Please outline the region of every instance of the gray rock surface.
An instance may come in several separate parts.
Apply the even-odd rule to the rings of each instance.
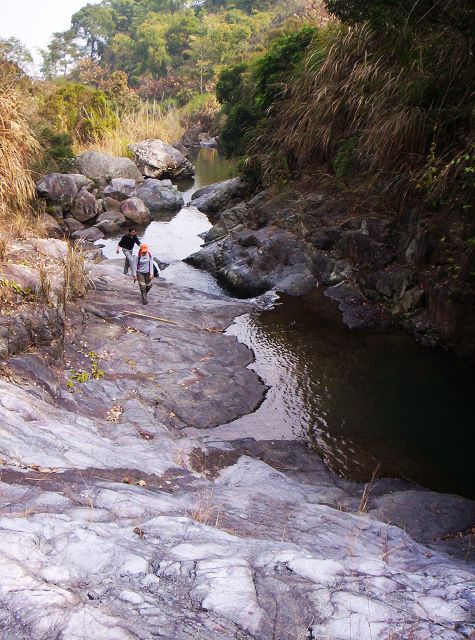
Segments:
[[[123,226],[127,224],[127,221],[124,215],[119,211],[106,211],[98,216],[95,227],[96,226],[102,231],[106,234],[112,234],[117,232]]]
[[[236,177],[225,181],[208,186],[196,191],[192,197],[192,204],[201,211],[210,215],[211,222],[214,222],[213,214],[220,212],[243,200],[249,192],[249,187],[245,181],[240,177]]]
[[[106,186],[103,191],[104,199],[111,198],[120,202],[136,195],[137,182],[135,180],[131,179],[114,178],[109,185]]]
[[[256,231],[246,230],[233,232],[224,239],[205,245],[200,251],[185,259],[188,263],[211,272],[221,283],[239,295],[247,297],[257,295],[274,288],[292,295],[301,295],[310,291],[316,286],[311,256],[306,245],[292,233],[275,227],[266,227]]]
[[[149,223],[151,219],[150,211],[149,210],[141,199],[137,197],[133,197],[126,200],[121,203],[121,212],[127,219],[139,225],[144,225]]]
[[[74,199],[71,209],[71,215],[77,220],[82,223],[90,221],[97,216],[98,212],[96,197],[85,189],[81,189]]]
[[[72,233],[81,229],[85,229],[84,228],[85,225],[74,218],[70,216],[66,216],[64,219],[64,222],[66,226],[70,233]]]
[[[75,240],[80,240],[89,242],[93,243],[100,239],[104,238],[104,232],[99,228],[95,226],[90,227],[75,231],[70,236]]]
[[[5,363],[10,373],[0,379],[0,544],[2,632],[4,639],[87,638],[110,640],[192,639],[197,640],[295,640],[303,637],[315,640],[465,640],[474,634],[474,565],[449,556],[435,545],[423,546],[401,528],[387,523],[387,519],[407,526],[418,539],[440,537],[449,522],[462,527],[473,515],[473,502],[395,484],[375,492],[366,514],[357,512],[363,486],[336,477],[297,443],[214,442],[213,447],[183,434],[185,427],[211,428],[257,406],[266,390],[249,367],[251,352],[233,338],[220,333],[236,315],[249,311],[250,306],[155,282],[145,316],[137,288],[115,262],[91,267],[90,276],[95,285],[87,299],[69,307],[66,325],[56,326],[56,335],[63,335],[66,350],[64,364],[46,348],[14,356]],[[80,383],[73,372],[92,372],[91,351],[103,374]],[[434,508],[441,518],[429,516]]]
[[[150,139],[131,145],[130,148],[134,155],[134,160],[142,175],[151,178],[186,178],[194,175],[194,170],[193,166],[181,151],[175,147],[164,142],[158,139]]]
[[[183,207],[184,201],[178,189],[172,184],[170,180],[158,180],[149,178],[138,186],[135,193],[144,203],[147,208],[152,212],[163,210],[177,210]]]
[[[39,180],[36,185],[39,196],[46,199],[51,203],[60,205],[66,210],[70,209],[77,194],[83,188],[88,189],[93,185],[92,181],[84,176],[77,174],[71,174],[51,173]]]
[[[115,199],[110,197],[105,197],[102,201],[102,206],[103,204],[104,211],[115,211],[119,212],[120,211],[121,201]]]
[[[129,158],[123,157],[115,157],[105,153],[97,151],[90,151],[79,155],[75,160],[75,165],[79,173],[91,178],[122,178],[140,180],[141,175],[136,166]]]

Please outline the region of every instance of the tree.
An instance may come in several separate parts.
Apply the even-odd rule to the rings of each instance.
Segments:
[[[24,73],[27,73],[28,67],[33,61],[31,54],[21,41],[14,37],[12,37],[5,39],[0,37],[0,58],[15,66]]]
[[[91,59],[95,59],[100,58],[104,51],[105,43],[112,35],[115,29],[114,12],[112,8],[102,4],[96,5],[88,4],[73,15],[71,27],[76,36],[85,42],[86,48]]]
[[[65,78],[69,69],[81,56],[80,51],[75,41],[75,33],[71,30],[63,32],[58,32],[54,33],[46,50],[41,50],[43,61],[41,69],[42,75],[47,79],[51,79],[61,74]]]

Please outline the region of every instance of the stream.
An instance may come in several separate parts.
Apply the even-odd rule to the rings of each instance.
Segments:
[[[304,298],[282,297],[270,310],[259,310],[236,319],[227,332],[251,348],[255,355],[254,369],[269,388],[265,400],[255,412],[199,435],[208,441],[251,437],[263,440],[304,439],[312,444],[328,465],[340,474],[359,480],[368,480],[373,473],[412,480],[432,489],[475,498],[475,482],[472,457],[475,445],[475,421],[474,372],[462,361],[453,356],[420,347],[408,336],[398,331],[350,330],[343,325],[333,303],[318,293]],[[192,160],[196,169],[195,181],[178,184],[186,203],[180,211],[158,215],[139,235],[157,258],[171,265],[161,273],[166,281],[221,296],[227,295],[211,275],[184,263],[183,259],[200,248],[202,241],[199,235],[211,227],[206,215],[189,205],[193,192],[202,187],[236,175],[236,166],[212,149],[201,149]],[[101,241],[106,258],[115,258],[118,236]]]

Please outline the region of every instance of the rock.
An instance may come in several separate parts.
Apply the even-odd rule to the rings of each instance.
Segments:
[[[168,180],[147,179],[136,188],[136,194],[144,203],[147,208],[152,212],[163,210],[177,210],[184,206],[183,198],[177,188]]]
[[[136,195],[137,182],[135,180],[131,179],[114,178],[108,186],[103,190],[104,200],[108,200],[110,198],[120,202]]]
[[[85,225],[80,222],[74,218],[70,216],[68,216],[64,218],[64,222],[69,231],[69,233],[72,233],[79,230],[84,229]]]
[[[134,160],[140,171],[145,177],[154,178],[186,178],[194,175],[194,167],[178,149],[157,139],[153,139],[140,142],[129,146],[134,154]]]
[[[216,137],[212,137],[207,133],[200,133],[199,138],[200,146],[204,148],[218,148],[218,142]]]
[[[54,218],[61,224],[63,221],[64,216],[63,215],[63,211],[61,206],[59,205],[54,205],[52,204],[47,207],[46,212],[48,214]]]
[[[47,213],[45,213],[40,216],[40,219],[45,228],[47,233],[51,237],[60,238],[65,234],[62,227],[55,218]]]
[[[73,202],[80,189],[89,189],[94,184],[87,177],[77,174],[70,174],[52,173],[43,177],[36,185],[39,196],[45,198],[52,203],[57,204],[67,210],[69,210],[73,204]]]
[[[85,229],[75,231],[71,235],[74,240],[86,241],[92,243],[104,237],[103,231],[97,227],[93,226]]]
[[[229,209],[227,209],[214,218],[216,222],[213,227],[209,230],[205,236],[205,240],[208,242],[223,237],[233,229],[239,225],[245,223],[247,215],[247,209],[246,204],[242,203]]]
[[[122,202],[121,209],[123,216],[138,225],[145,225],[149,223],[151,219],[150,211],[149,210],[141,199],[137,197],[133,197]]]
[[[119,211],[106,211],[98,216],[95,226],[106,234],[113,234],[117,232],[123,226],[127,223],[125,216]]]
[[[189,158],[190,154],[190,151],[182,142],[178,141],[172,144],[172,146],[178,150],[184,157]]]
[[[97,216],[98,212],[96,199],[94,195],[84,189],[82,189],[75,198],[71,210],[71,215],[80,222],[88,222]]]
[[[50,257],[58,260],[63,261],[67,254],[68,248],[67,242],[57,239],[38,239],[34,241],[34,246],[36,251],[44,256]]]
[[[204,213],[214,214],[225,209],[242,200],[248,194],[249,188],[247,183],[241,178],[237,177],[205,187],[195,192],[192,197],[192,204]]]
[[[89,151],[78,156],[75,161],[75,165],[80,173],[90,178],[103,178],[107,179],[116,178],[121,178],[137,180],[141,180],[141,175],[135,164],[129,158],[123,157],[115,157],[105,153],[97,151]]]
[[[104,211],[110,212],[111,211],[115,211],[120,212],[121,202],[111,197],[107,197],[103,198],[102,203]]]
[[[376,325],[384,325],[389,326],[391,322],[390,316],[387,310],[383,307],[374,304],[360,292],[354,284],[347,282],[341,282],[339,285],[332,286],[325,290],[324,295],[337,302],[342,313],[343,322],[351,329],[357,328],[370,327]]]
[[[211,243],[186,259],[188,263],[211,272],[222,284],[241,296],[255,296],[271,289],[285,292],[291,295],[302,295],[312,290],[315,286],[315,277],[309,247],[290,232],[274,227],[265,227],[256,231],[246,229],[232,232],[227,238]]]

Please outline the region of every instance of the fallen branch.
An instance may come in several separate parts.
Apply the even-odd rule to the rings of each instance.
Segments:
[[[178,323],[175,322],[166,318],[151,315],[138,312],[133,312],[124,311],[123,313],[127,315],[131,315],[145,318],[149,319],[153,319],[159,321],[179,326]]]

